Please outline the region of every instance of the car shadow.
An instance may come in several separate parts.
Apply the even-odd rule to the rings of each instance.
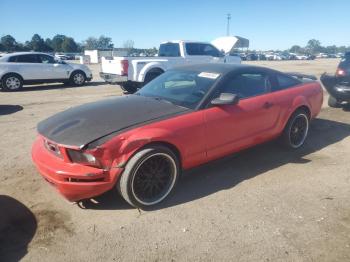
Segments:
[[[310,134],[304,146],[297,150],[288,150],[279,145],[278,141],[269,142],[209,163],[185,172],[178,183],[176,188],[169,198],[152,208],[146,209],[150,211],[169,207],[196,200],[210,195],[219,191],[232,188],[243,181],[254,177],[289,163],[305,164],[311,161],[306,156],[342,140],[350,135],[350,125],[345,123],[324,119],[316,119],[311,123]],[[126,203],[117,195],[113,195],[113,197],[103,196],[97,198],[99,203],[89,207],[95,209],[125,209]],[[108,192],[107,195],[112,193]]]
[[[35,234],[37,227],[37,222],[35,217],[33,213],[25,206],[14,198],[4,195],[0,195],[0,205],[1,209],[0,214],[0,261],[18,261],[22,259],[27,253],[27,249],[28,245],[31,241]]]
[[[23,110],[23,107],[19,105],[0,105],[0,116],[3,115],[7,115],[15,113],[19,111]]]
[[[79,87],[68,85],[63,84],[59,83],[55,83],[57,84],[48,84],[34,85],[30,85],[24,86],[22,90],[19,92],[25,92],[40,91],[49,90],[60,89],[64,89],[79,88]],[[106,83],[101,81],[95,81],[93,82],[88,82],[83,86],[81,87],[93,87],[103,85],[107,84]]]

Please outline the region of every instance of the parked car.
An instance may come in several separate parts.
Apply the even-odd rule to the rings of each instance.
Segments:
[[[69,60],[68,56],[67,56],[63,54],[55,54],[55,56],[57,59],[64,60]]]
[[[225,48],[216,47],[212,44],[203,42],[183,41],[181,40],[162,43],[159,48],[158,57],[145,57],[141,58],[125,57],[113,57],[113,59],[102,57],[101,71],[100,75],[106,82],[119,84],[123,90],[129,93],[133,93],[139,88],[164,72],[176,66],[187,64],[197,64],[206,62],[219,63],[241,63],[240,57],[236,56],[224,55],[220,50]]]
[[[246,60],[249,61],[254,61],[258,60],[259,57],[258,56],[256,53],[248,53],[246,56]]]
[[[80,86],[84,85],[86,81],[91,81],[92,77],[92,73],[87,66],[78,64],[69,64],[48,54],[36,52],[21,52],[17,53],[8,54],[0,58],[0,73],[1,87],[3,91],[16,91],[21,90],[24,84],[50,83],[55,82],[62,82],[66,84],[71,84],[76,86]]]
[[[303,145],[308,134],[310,121],[317,116],[320,111],[323,100],[322,88],[318,82],[304,79],[300,80],[290,75],[266,68],[247,65],[208,64],[177,67],[167,71],[133,94],[87,104],[61,112],[43,121],[38,124],[38,136],[32,148],[32,158],[42,176],[70,201],[76,201],[96,196],[116,187],[127,202],[135,207],[144,208],[157,204],[167,197],[174,187],[182,171],[279,137],[288,148],[297,149]]]
[[[329,94],[328,106],[336,108],[342,107],[342,103],[350,103],[350,52],[347,52],[344,57],[339,64],[337,69],[335,75],[322,74],[321,80],[328,92]]]

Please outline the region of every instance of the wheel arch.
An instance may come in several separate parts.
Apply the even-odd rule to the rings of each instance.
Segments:
[[[155,139],[145,138],[143,139],[137,139],[129,141],[120,146],[120,156],[115,159],[116,163],[117,166],[121,167],[125,167],[125,166],[135,154],[144,149],[151,146],[162,146],[166,147],[172,151],[176,156],[178,159],[181,169],[183,161],[181,151],[178,146],[171,142],[163,139]]]
[[[11,75],[15,75],[21,78],[22,81],[24,81],[23,77],[21,76],[22,75],[16,72],[7,72],[1,76],[1,82],[6,76]]]
[[[162,73],[166,71],[166,70],[163,65],[159,62],[152,62],[146,65],[142,68],[138,77],[138,81],[140,82],[144,82],[146,75],[151,72],[162,72]]]
[[[69,78],[70,78],[74,75],[72,74],[79,72],[84,74],[85,78],[87,77],[85,72],[83,70],[79,69],[75,69],[70,73]]]

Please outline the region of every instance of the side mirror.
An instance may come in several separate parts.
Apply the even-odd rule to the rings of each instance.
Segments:
[[[239,100],[239,96],[235,94],[227,93],[221,93],[219,97],[212,100],[211,103],[213,105],[233,105],[238,104]]]

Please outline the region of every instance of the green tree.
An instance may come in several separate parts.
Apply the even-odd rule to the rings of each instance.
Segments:
[[[57,52],[61,52],[63,51],[62,46],[63,42],[66,37],[65,35],[60,35],[58,34],[54,36],[51,41],[51,46],[53,49],[53,51]]]
[[[87,50],[91,50],[98,49],[99,47],[99,42],[97,38],[93,37],[91,37],[87,38],[84,42],[84,44],[83,44],[85,49]]]
[[[62,44],[62,48],[63,52],[77,52],[78,47],[76,43],[73,38],[69,37],[66,37],[63,42]]]
[[[320,52],[321,52],[322,46],[321,47],[321,43],[320,41],[315,39],[312,39],[308,41],[306,48],[310,53],[314,54]]]
[[[46,44],[43,38],[41,38],[41,36],[37,34],[34,34],[31,40],[28,45],[28,48],[29,46],[31,50],[38,51],[46,52],[48,51],[52,51],[52,48]]]
[[[103,35],[101,35],[98,40],[98,48],[101,49],[113,49],[113,45],[112,40],[110,37],[107,37]]]
[[[16,42],[15,38],[14,38],[10,35],[6,35],[2,37],[1,38],[0,42],[3,47],[4,51],[9,52],[17,51],[16,50],[17,46],[17,42]]]
[[[101,35],[98,39],[94,37],[90,37],[84,41],[84,49],[88,50],[103,49],[113,49],[113,46],[112,39],[103,35]]]
[[[302,49],[304,49],[298,45],[293,45],[289,50],[290,52],[295,53],[297,54],[302,53]]]

